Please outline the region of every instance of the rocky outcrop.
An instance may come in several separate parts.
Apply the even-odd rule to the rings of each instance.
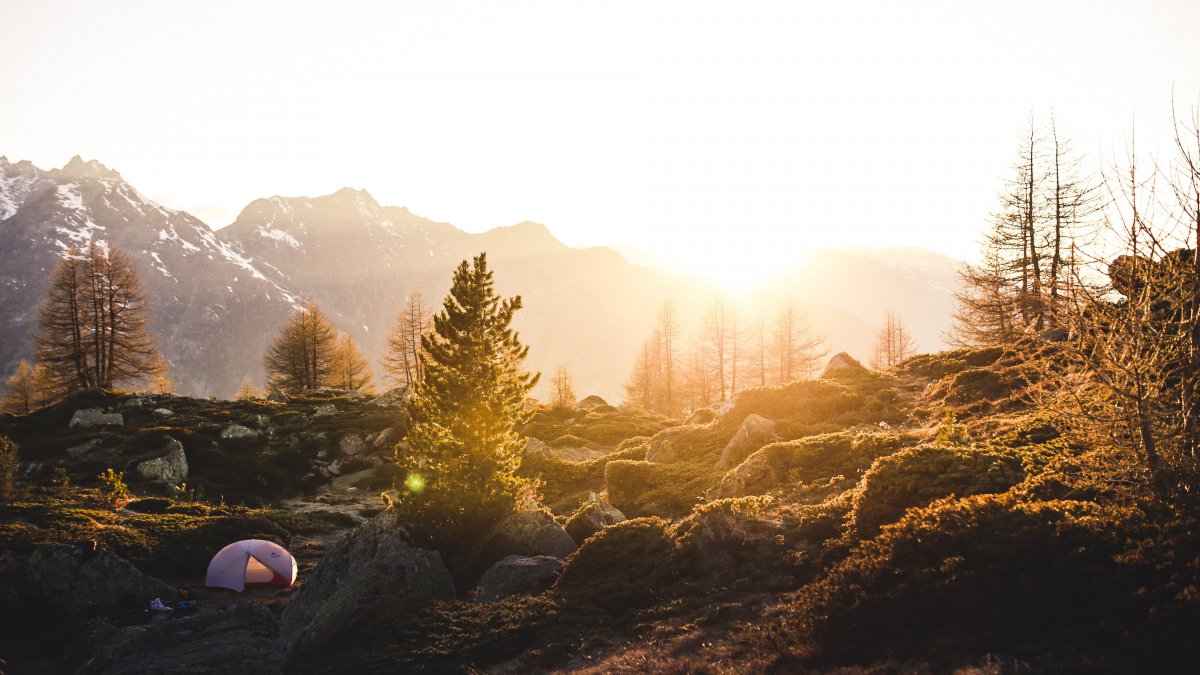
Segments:
[[[625,515],[606,500],[601,498],[593,492],[579,510],[569,518],[564,528],[574,541],[581,544],[587,539],[604,528],[626,520]]]
[[[135,470],[140,477],[144,480],[170,486],[175,486],[186,480],[188,473],[188,465],[183,446],[178,440],[170,439],[164,449],[166,453],[160,457],[144,461],[136,465]]]
[[[10,608],[31,604],[37,605],[41,613],[53,616],[64,625],[72,626],[86,620],[90,603],[94,612],[116,617],[132,609],[143,608],[155,597],[168,601],[176,597],[175,589],[158,579],[144,574],[127,561],[106,548],[93,549],[90,545],[73,546],[60,544],[38,546],[28,554],[10,557],[0,576],[0,607]]]
[[[483,602],[489,602],[516,595],[536,595],[547,590],[557,581],[564,563],[559,559],[547,556],[526,557],[515,555],[510,555],[495,563],[483,574],[478,583],[478,599]]]
[[[89,409],[83,409],[75,411],[69,423],[69,428],[93,428],[99,426],[123,426],[123,416],[119,413],[105,413],[96,407]]]
[[[349,457],[355,457],[364,453],[367,449],[367,445],[361,436],[357,434],[348,434],[341,439],[339,443],[339,449],[342,454]]]
[[[321,650],[368,622],[380,609],[400,606],[418,607],[438,599],[453,599],[455,590],[451,577],[437,552],[416,548],[406,543],[394,513],[385,511],[361,527],[346,535],[321,561],[290,601],[281,618],[279,636],[290,661]]]
[[[563,559],[577,548],[577,544],[561,525],[545,510],[512,512],[500,520],[482,539],[474,565],[475,570],[483,570],[509,555],[528,556],[547,556]]]
[[[775,422],[759,415],[752,413],[746,417],[737,431],[724,448],[716,465],[718,469],[727,470],[736,466],[757,450],[774,439]]]
[[[577,407],[585,409],[589,409],[602,406],[608,406],[609,404],[601,397],[597,395],[589,395],[577,403]]]
[[[224,440],[236,440],[256,438],[259,436],[259,432],[253,429],[237,424],[232,424],[222,430],[220,436]]]
[[[179,618],[147,625],[126,627],[106,637],[97,650],[77,671],[86,675],[139,675],[145,673],[225,673],[242,672],[271,675],[283,672],[284,654],[281,644],[275,639],[278,623],[270,610],[263,606],[249,603],[237,603],[222,611]]]
[[[821,375],[821,379],[844,374],[849,374],[857,372],[866,372],[866,368],[858,361],[845,352],[840,352],[832,357]]]
[[[401,386],[387,392],[368,401],[369,404],[387,408],[398,408],[403,406],[411,395],[409,387],[405,386]]]
[[[317,407],[312,415],[313,418],[317,418],[336,415],[338,412],[337,408],[332,404],[326,404]]]

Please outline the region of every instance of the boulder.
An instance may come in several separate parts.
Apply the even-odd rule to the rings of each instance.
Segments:
[[[83,409],[75,411],[69,423],[69,428],[91,428],[99,426],[123,426],[123,416],[119,413],[103,413],[99,408],[93,408],[89,409]]]
[[[742,393],[740,392],[723,401],[716,411],[717,419],[722,420],[726,419],[733,411],[737,406]]]
[[[267,400],[272,402],[285,403],[289,400],[288,396],[278,389],[272,389],[267,395]]]
[[[177,596],[175,588],[158,579],[142,573],[127,561],[106,548],[95,548],[93,543],[78,546],[51,544],[37,546],[27,554],[10,556],[0,576],[0,607],[11,608],[32,604],[39,606],[39,615],[50,617],[68,626],[74,626],[88,618],[89,602],[96,612],[118,617],[133,609],[143,608],[156,597],[169,601]]]
[[[528,437],[523,452],[525,456],[549,457],[551,452],[549,446],[541,440],[532,437]]]
[[[474,570],[481,571],[509,555],[530,556],[547,556],[563,559],[577,548],[577,544],[547,510],[513,512],[506,515],[483,537],[474,560]]]
[[[270,419],[267,415],[258,414],[260,415],[255,415],[250,418],[249,423],[260,430],[268,428]]]
[[[832,357],[825,369],[820,376],[822,379],[837,375],[858,372],[866,372],[867,369],[858,361],[845,352],[840,352]]]
[[[164,449],[165,455],[141,462],[135,466],[135,472],[145,480],[170,486],[178,485],[188,477],[188,464],[182,443],[175,439],[170,439]]]
[[[253,429],[237,424],[232,424],[221,431],[220,438],[224,440],[235,440],[255,438],[259,437],[259,432]]]
[[[346,456],[353,457],[360,455],[366,451],[367,446],[362,437],[357,434],[348,434],[342,438],[339,444],[339,449],[342,454]]]
[[[94,450],[103,444],[103,439],[98,438],[94,438],[85,442],[66,449],[66,453],[74,459],[80,459],[89,454]]]
[[[389,427],[378,434],[375,438],[372,444],[376,449],[391,448],[400,440],[403,435],[403,431],[397,427]]]
[[[342,469],[340,460],[335,460],[325,467],[328,472],[334,476],[340,476],[342,472]]]
[[[707,424],[717,419],[717,412],[709,408],[702,408],[695,411],[685,420],[685,424],[690,425],[702,425]]]
[[[175,413],[171,410],[166,408],[158,408],[153,411],[153,415],[164,418],[168,418],[173,417]]]
[[[597,532],[609,526],[626,520],[625,515],[619,510],[593,492],[579,510],[568,519],[565,529],[572,539],[580,544]]]
[[[284,655],[281,644],[274,639],[279,623],[266,606],[239,602],[221,611],[176,618],[147,625],[130,626],[109,634],[79,672],[85,674],[94,673],[106,675],[135,675],[143,673],[214,673],[247,672],[277,674],[283,673]]]
[[[775,439],[774,432],[776,426],[775,422],[759,415],[752,413],[746,417],[737,431],[724,448],[716,465],[718,469],[727,470],[736,466],[764,445]]]
[[[318,406],[312,415],[313,418],[323,417],[336,415],[338,412],[337,408],[332,404],[326,404],[324,405]]]
[[[1040,333],[1038,337],[1045,342],[1051,342],[1053,343],[1064,342],[1070,339],[1070,329],[1059,327],[1046,330]]]
[[[688,427],[676,427],[657,434],[647,443],[645,461],[660,463],[673,463],[681,458],[684,448],[679,442],[679,437]]]
[[[294,663],[305,655],[318,652],[370,622],[380,610],[401,607],[419,607],[436,600],[451,600],[455,593],[453,581],[438,552],[415,548],[404,541],[401,528],[394,513],[385,511],[341,539],[325,556],[290,600],[281,617],[279,636],[289,660]]]
[[[557,558],[546,556],[525,557],[516,555],[510,555],[497,562],[485,571],[478,583],[478,599],[483,602],[489,602],[516,595],[537,595],[549,589],[559,577],[564,563]]]
[[[583,462],[605,456],[607,453],[603,450],[584,447],[559,447],[557,448],[549,448],[549,453],[554,456],[564,461],[577,462]]]
[[[770,460],[767,452],[756,452],[726,473],[714,487],[709,490],[706,496],[709,500],[762,494],[779,485],[781,480]]]
[[[577,403],[577,407],[587,409],[603,406],[608,406],[609,404],[601,397],[597,395],[589,395]]]
[[[411,395],[411,390],[405,385],[388,391],[381,395],[374,398],[367,402],[368,404],[386,408],[398,408],[403,406]]]

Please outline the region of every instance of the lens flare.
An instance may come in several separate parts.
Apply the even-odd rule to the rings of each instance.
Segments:
[[[416,493],[420,493],[424,491],[426,484],[424,477],[419,474],[414,473],[408,475],[404,483],[405,487],[409,492]]]

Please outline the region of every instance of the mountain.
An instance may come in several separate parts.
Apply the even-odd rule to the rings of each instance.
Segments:
[[[0,374],[10,373],[34,351],[29,335],[52,268],[68,249],[102,238],[128,251],[137,263],[152,307],[152,327],[184,393],[229,396],[246,374],[262,384],[261,355],[289,312],[310,299],[322,305],[340,329],[352,333],[374,364],[382,353],[388,331],[410,292],[421,291],[430,307],[438,306],[449,287],[453,269],[462,260],[487,251],[500,293],[524,297],[515,325],[531,348],[529,367],[547,374],[561,363],[572,370],[577,391],[618,401],[637,351],[663,301],[671,298],[686,332],[698,329],[705,308],[719,289],[713,283],[635,264],[608,247],[577,249],[562,244],[544,225],[528,222],[475,234],[413,214],[407,208],[381,205],[366,191],[347,188],[321,197],[272,197],[251,201],[232,224],[216,232],[191,214],[157,205],[101,163],[74,158],[62,169],[46,170],[0,157],[0,336]],[[956,262],[929,252],[906,250],[819,250],[739,304],[746,320],[773,310],[786,294],[799,302],[832,349],[867,358],[874,330],[889,307],[901,313],[923,350],[937,349],[948,319]],[[534,393],[544,397],[548,392],[548,376]]]

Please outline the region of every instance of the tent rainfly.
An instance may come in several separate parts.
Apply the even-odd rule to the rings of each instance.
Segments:
[[[291,586],[297,578],[297,564],[293,556],[284,548],[270,541],[251,539],[228,544],[214,556],[208,567],[205,586],[227,588],[241,593],[247,585],[268,585]]]

